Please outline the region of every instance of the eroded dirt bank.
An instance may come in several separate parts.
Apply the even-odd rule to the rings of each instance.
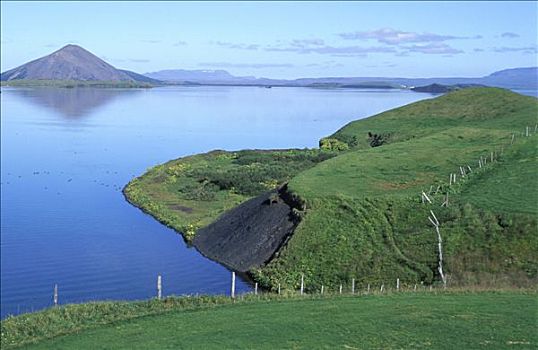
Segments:
[[[297,209],[301,209],[300,205],[287,191],[287,186],[285,185],[277,189],[263,194],[247,201],[225,213],[217,220],[208,226],[199,230],[194,238],[193,245],[204,255],[209,258],[240,272],[245,272],[257,267],[262,266],[268,262],[279,249],[289,238],[300,221]]]

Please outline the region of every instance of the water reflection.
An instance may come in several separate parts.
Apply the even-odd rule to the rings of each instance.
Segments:
[[[141,89],[114,89],[92,88],[45,88],[17,89],[3,89],[2,93],[8,93],[22,98],[39,106],[52,109],[60,115],[68,119],[80,119],[90,114],[96,109],[104,106],[119,98],[133,97],[144,91]]]

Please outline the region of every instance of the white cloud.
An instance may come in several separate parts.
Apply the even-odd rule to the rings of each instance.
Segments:
[[[392,45],[396,45],[412,43],[425,43],[440,42],[457,39],[480,39],[481,35],[471,36],[473,37],[463,36],[444,35],[425,32],[421,33],[415,32],[407,32],[390,28],[382,28],[371,31],[360,31],[344,33],[340,33],[339,36],[347,40],[365,40],[372,39],[384,44]]]

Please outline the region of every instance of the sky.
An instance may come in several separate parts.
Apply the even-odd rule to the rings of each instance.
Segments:
[[[95,2],[14,2],[1,0],[1,72],[53,52],[67,44],[80,45],[116,67],[143,73],[167,69],[224,69],[235,75],[291,79],[305,77],[351,76],[424,77],[478,77],[506,68],[537,66],[538,35],[537,31],[538,1],[456,2],[350,2],[305,2]]]

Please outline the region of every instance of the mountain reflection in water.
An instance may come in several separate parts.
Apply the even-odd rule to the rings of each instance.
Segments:
[[[66,119],[80,119],[90,114],[96,109],[101,108],[106,105],[119,98],[124,98],[133,97],[144,92],[144,89],[129,89],[89,88],[85,87],[79,88],[53,88],[42,87],[38,88],[18,89],[9,89],[10,94],[23,98],[28,101],[39,106],[52,109]]]

